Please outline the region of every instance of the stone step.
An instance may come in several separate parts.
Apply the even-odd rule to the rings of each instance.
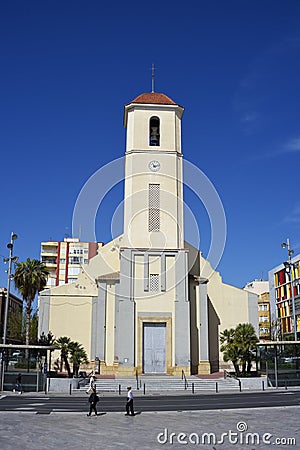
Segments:
[[[185,390],[185,383],[181,378],[175,377],[148,377],[144,376],[139,378],[139,386],[140,390],[143,390],[145,384],[146,391],[156,392],[165,391],[180,391]],[[196,377],[187,377],[187,389],[191,391],[193,382],[195,390],[216,390],[216,382],[218,385],[218,389],[220,390],[235,389],[233,390],[239,389],[239,384],[237,380],[233,379],[219,379],[215,380],[205,379],[200,379]],[[125,393],[127,386],[131,385],[134,390],[136,390],[136,377],[126,377],[128,378],[104,379],[100,379],[96,380],[96,389],[99,391],[114,392],[118,392],[119,388],[121,384],[121,391]],[[80,390],[83,391],[87,389],[87,386],[81,386]]]

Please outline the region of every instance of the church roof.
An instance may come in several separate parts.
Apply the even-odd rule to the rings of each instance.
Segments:
[[[171,98],[166,95],[162,93],[152,92],[148,92],[150,93],[144,93],[135,98],[131,103],[153,104],[155,104],[176,105],[176,104]]]

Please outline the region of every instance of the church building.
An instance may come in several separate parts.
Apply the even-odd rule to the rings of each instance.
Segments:
[[[39,333],[51,331],[56,337],[67,336],[83,345],[92,364],[99,361],[101,374],[133,375],[137,369],[140,374],[159,374],[180,375],[183,369],[186,375],[200,373],[210,373],[226,366],[219,351],[219,335],[224,329],[234,327],[239,323],[252,323],[257,330],[258,324],[257,298],[255,294],[223,283],[220,274],[212,269],[199,250],[185,241],[184,231],[182,150],[181,145],[181,124],[184,108],[164,94],[153,92],[141,94],[124,107],[124,123],[126,130],[125,168],[124,179],[124,233],[100,248],[95,256],[82,269],[75,282],[46,289],[39,295]]]

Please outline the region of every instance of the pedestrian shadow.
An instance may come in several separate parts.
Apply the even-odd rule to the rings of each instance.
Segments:
[[[108,414],[105,412],[100,412],[102,413],[98,413],[97,416],[102,416]]]
[[[136,411],[134,415],[136,416],[137,415],[141,415],[143,413],[140,411],[137,412]]]

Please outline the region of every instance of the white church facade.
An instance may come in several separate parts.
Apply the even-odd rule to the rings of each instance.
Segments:
[[[183,369],[186,374],[209,373],[225,367],[219,349],[219,334],[226,328],[234,327],[239,323],[251,322],[257,330],[258,323],[257,300],[256,295],[223,283],[220,274],[212,269],[199,250],[185,242],[184,231],[182,157],[181,145],[181,121],[184,109],[164,94],[153,92],[140,95],[124,107],[124,124],[127,130],[126,141],[124,185],[124,233],[98,250],[98,254],[83,267],[76,282],[44,290],[39,297],[39,333],[52,331],[56,337],[67,336],[83,345],[88,353],[91,362],[100,361],[100,374],[133,375],[137,369],[139,373],[163,373],[180,376]]]

